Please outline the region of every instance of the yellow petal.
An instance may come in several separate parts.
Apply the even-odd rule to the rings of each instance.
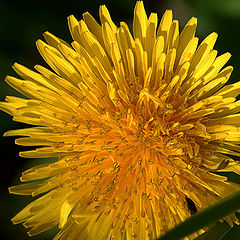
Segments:
[[[172,25],[173,15],[171,10],[166,10],[164,14],[161,19],[160,24],[157,31],[157,37],[162,36],[163,36],[164,40],[164,51],[168,50],[167,49],[167,47],[169,36],[171,25]]]
[[[145,49],[145,42],[147,26],[147,16],[145,11],[144,6],[142,1],[137,1],[135,7],[134,11],[133,28],[133,34],[135,39],[137,39],[138,38]]]

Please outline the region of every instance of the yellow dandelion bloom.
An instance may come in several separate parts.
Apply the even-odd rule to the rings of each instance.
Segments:
[[[46,42],[38,40],[36,44],[40,53],[52,70],[36,64],[35,72],[17,63],[12,66],[22,79],[7,76],[6,81],[29,99],[7,96],[6,101],[0,103],[1,109],[12,115],[15,121],[34,125],[28,128],[7,131],[4,136],[23,136],[15,140],[16,144],[27,146],[39,146],[34,150],[21,152],[20,156],[27,158],[39,158],[56,157],[57,161],[47,164],[39,165],[23,172],[21,179],[24,183],[10,188],[10,193],[35,196],[43,194],[27,206],[11,220],[14,224],[21,223],[28,228],[30,237],[58,225],[60,230],[54,239],[155,239],[196,212],[239,190],[238,186],[215,172],[230,171],[240,174],[239,162],[232,159],[227,155],[240,156],[240,113],[240,101],[235,101],[240,89],[240,82],[224,86],[233,71],[231,66],[223,67],[230,57],[229,52],[217,57],[217,51],[213,49],[217,37],[216,33],[209,34],[199,45],[195,34],[197,19],[192,17],[180,33],[178,21],[173,19],[172,11],[166,10],[158,26],[158,14],[152,13],[147,17],[142,0],[135,5],[133,24],[133,36],[125,22],[120,22],[120,27],[114,24],[106,7],[100,6],[100,24],[87,12],[83,14],[83,19],[79,21],[73,16],[68,17],[68,22],[73,41],[71,45],[47,32],[43,34]],[[230,225],[238,221],[233,214],[224,218]],[[189,236],[190,240],[199,233]]]

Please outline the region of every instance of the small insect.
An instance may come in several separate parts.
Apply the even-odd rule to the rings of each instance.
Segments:
[[[194,203],[191,199],[186,197],[186,201],[187,203],[188,209],[191,214],[192,215],[196,213],[197,213],[197,209]]]

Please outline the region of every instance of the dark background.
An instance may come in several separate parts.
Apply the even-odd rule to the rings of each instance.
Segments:
[[[32,1],[28,0],[0,0],[0,101],[3,101],[6,95],[22,96],[6,84],[4,80],[7,75],[17,76],[11,68],[14,62],[18,62],[32,69],[35,64],[41,64],[46,66],[37,51],[35,45],[35,41],[40,38],[43,39],[41,35],[44,31],[48,31],[70,43],[71,39],[67,24],[67,16],[74,14],[77,19],[81,20],[81,14],[88,10],[98,21],[98,7],[102,4],[106,4],[115,23],[118,24],[122,20],[128,23],[131,28],[135,1],[129,0],[113,0],[109,1],[85,0]],[[231,77],[230,81],[235,82],[239,80],[240,74],[240,43],[239,39],[240,33],[240,0],[145,0],[144,2],[147,13],[156,12],[161,16],[167,8],[174,10],[174,17],[180,21],[181,29],[192,16],[196,16],[198,20],[197,36],[202,40],[210,33],[214,31],[219,34],[218,40],[215,49],[219,51],[219,55],[228,51],[233,55],[228,64],[233,65],[235,69]],[[37,164],[42,163],[42,160],[36,159],[31,160],[18,157],[18,152],[25,148],[14,145],[14,138],[10,137],[5,138],[0,137],[1,164],[0,171],[0,181],[1,185],[0,192],[0,233],[1,239],[18,240],[25,240],[30,239],[26,233],[26,229],[21,225],[13,225],[9,220],[29,202],[32,201],[32,197],[27,197],[12,195],[8,194],[8,187],[20,183],[19,179],[21,172]],[[23,124],[13,122],[10,116],[0,111],[0,136],[7,130],[27,127]],[[51,231],[32,237],[31,240],[51,239],[57,228]]]

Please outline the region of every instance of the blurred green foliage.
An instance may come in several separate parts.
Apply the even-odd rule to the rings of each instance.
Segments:
[[[4,81],[5,75],[11,75],[16,76],[11,67],[15,61],[31,68],[36,64],[46,65],[38,53],[35,46],[35,41],[40,38],[43,31],[48,31],[65,40],[70,42],[71,38],[68,30],[66,18],[72,13],[80,20],[81,14],[88,10],[98,20],[98,8],[100,4],[106,4],[110,11],[113,19],[117,24],[123,20],[131,25],[135,0],[93,0],[89,1],[77,0],[42,1],[18,0],[0,0],[0,100],[3,101],[6,95],[22,96],[20,94],[7,85]],[[229,51],[232,55],[229,64],[234,66],[235,70],[229,82],[235,82],[239,80],[240,72],[240,63],[239,59],[240,53],[239,41],[240,9],[240,0],[144,0],[147,13],[156,12],[161,16],[166,9],[173,9],[175,18],[180,20],[181,28],[187,22],[190,17],[195,16],[199,19],[199,23],[197,31],[197,35],[201,40],[213,31],[218,32],[219,36],[215,49],[219,50],[219,54]],[[33,199],[32,198],[12,195],[9,194],[7,188],[12,185],[18,184],[21,172],[32,166],[38,164],[43,160],[29,160],[18,157],[18,152],[23,150],[23,147],[15,146],[13,138],[0,138],[0,148],[2,155],[1,191],[1,198],[0,209],[1,213],[0,224],[1,239],[20,240],[30,239],[26,234],[26,230],[21,225],[13,226],[9,219]],[[0,130],[1,136],[6,130],[25,127],[24,124],[16,123],[12,122],[11,117],[1,111],[0,116]],[[233,232],[229,231],[223,240],[239,239],[239,228],[234,227]],[[32,238],[33,240],[50,239],[53,234],[51,231]],[[240,182],[238,177],[231,175],[229,180]]]

